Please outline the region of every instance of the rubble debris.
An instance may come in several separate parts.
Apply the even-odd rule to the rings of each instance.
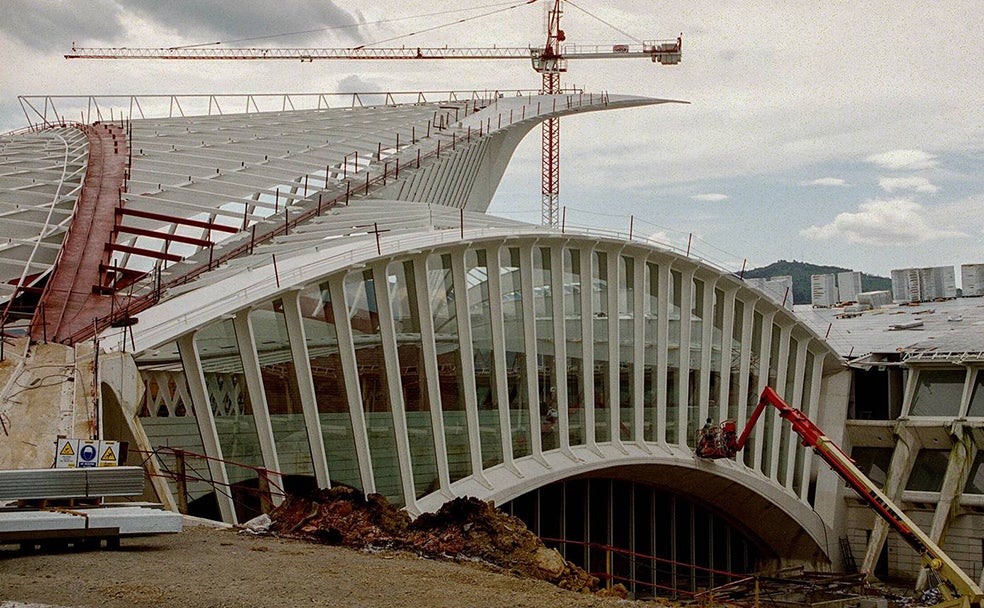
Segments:
[[[435,513],[423,514],[412,522],[406,513],[396,508],[378,493],[365,496],[351,488],[337,486],[305,497],[291,496],[271,514],[274,532],[311,541],[360,549],[379,548],[412,551],[428,557],[462,560],[477,560],[523,576],[551,582],[565,589],[584,592],[597,591],[599,580],[565,559],[554,549],[549,548],[517,518],[501,512],[489,503],[470,497],[457,498],[445,504]]]
[[[267,535],[271,534],[271,529],[273,522],[269,515],[265,514],[260,514],[241,525],[240,534],[262,535]]]

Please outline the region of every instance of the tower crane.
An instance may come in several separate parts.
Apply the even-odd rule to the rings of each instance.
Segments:
[[[530,59],[534,70],[542,76],[541,94],[550,95],[561,93],[561,74],[567,71],[567,60],[599,59],[650,58],[653,63],[676,66],[682,59],[682,34],[674,40],[653,40],[630,44],[598,45],[577,45],[566,43],[566,35],[560,24],[564,0],[553,0],[547,19],[547,37],[544,45],[525,47],[484,47],[454,48],[442,47],[390,48],[359,46],[351,48],[265,48],[261,47],[239,48],[199,46],[162,48],[136,47],[74,47],[64,57],[70,59],[156,59],[179,60],[299,60],[303,62],[318,60],[364,60],[513,59]],[[543,121],[541,139],[541,224],[555,226],[559,225],[560,155],[560,139],[559,118],[551,117]],[[525,0],[507,8],[535,3],[539,0]]]

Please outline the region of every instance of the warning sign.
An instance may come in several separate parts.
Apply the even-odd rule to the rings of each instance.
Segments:
[[[100,454],[98,464],[99,467],[118,466],[120,449],[118,441],[100,441]]]
[[[79,443],[77,465],[79,467],[96,467],[100,444],[99,440],[81,440]]]
[[[118,466],[120,461],[126,459],[128,443],[114,440],[98,440],[58,438],[55,463],[55,468],[98,467],[105,467]]]
[[[55,463],[55,468],[75,468],[77,465],[77,457],[79,446],[79,439],[60,438],[57,443],[57,447]]]

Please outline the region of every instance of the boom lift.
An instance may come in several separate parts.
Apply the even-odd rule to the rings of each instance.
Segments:
[[[978,585],[920,529],[869,479],[856,467],[849,456],[800,410],[790,406],[770,387],[766,387],[742,434],[736,438],[734,421],[725,421],[719,430],[706,427],[701,431],[696,450],[697,456],[708,459],[733,458],[745,445],[757,421],[767,405],[775,406],[780,417],[790,422],[793,430],[801,437],[804,446],[810,446],[859,496],[871,508],[921,556],[922,563],[936,579],[936,587],[944,599],[934,608],[982,608],[984,593]]]

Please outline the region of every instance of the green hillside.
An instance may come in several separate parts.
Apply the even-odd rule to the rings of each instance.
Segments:
[[[812,264],[806,262],[780,260],[766,266],[745,271],[744,276],[748,278],[768,278],[786,275],[793,277],[793,296],[795,304],[809,304],[811,300],[811,276],[815,274],[826,274],[851,271],[853,269]],[[891,290],[891,282],[890,278],[862,273],[862,291]]]

